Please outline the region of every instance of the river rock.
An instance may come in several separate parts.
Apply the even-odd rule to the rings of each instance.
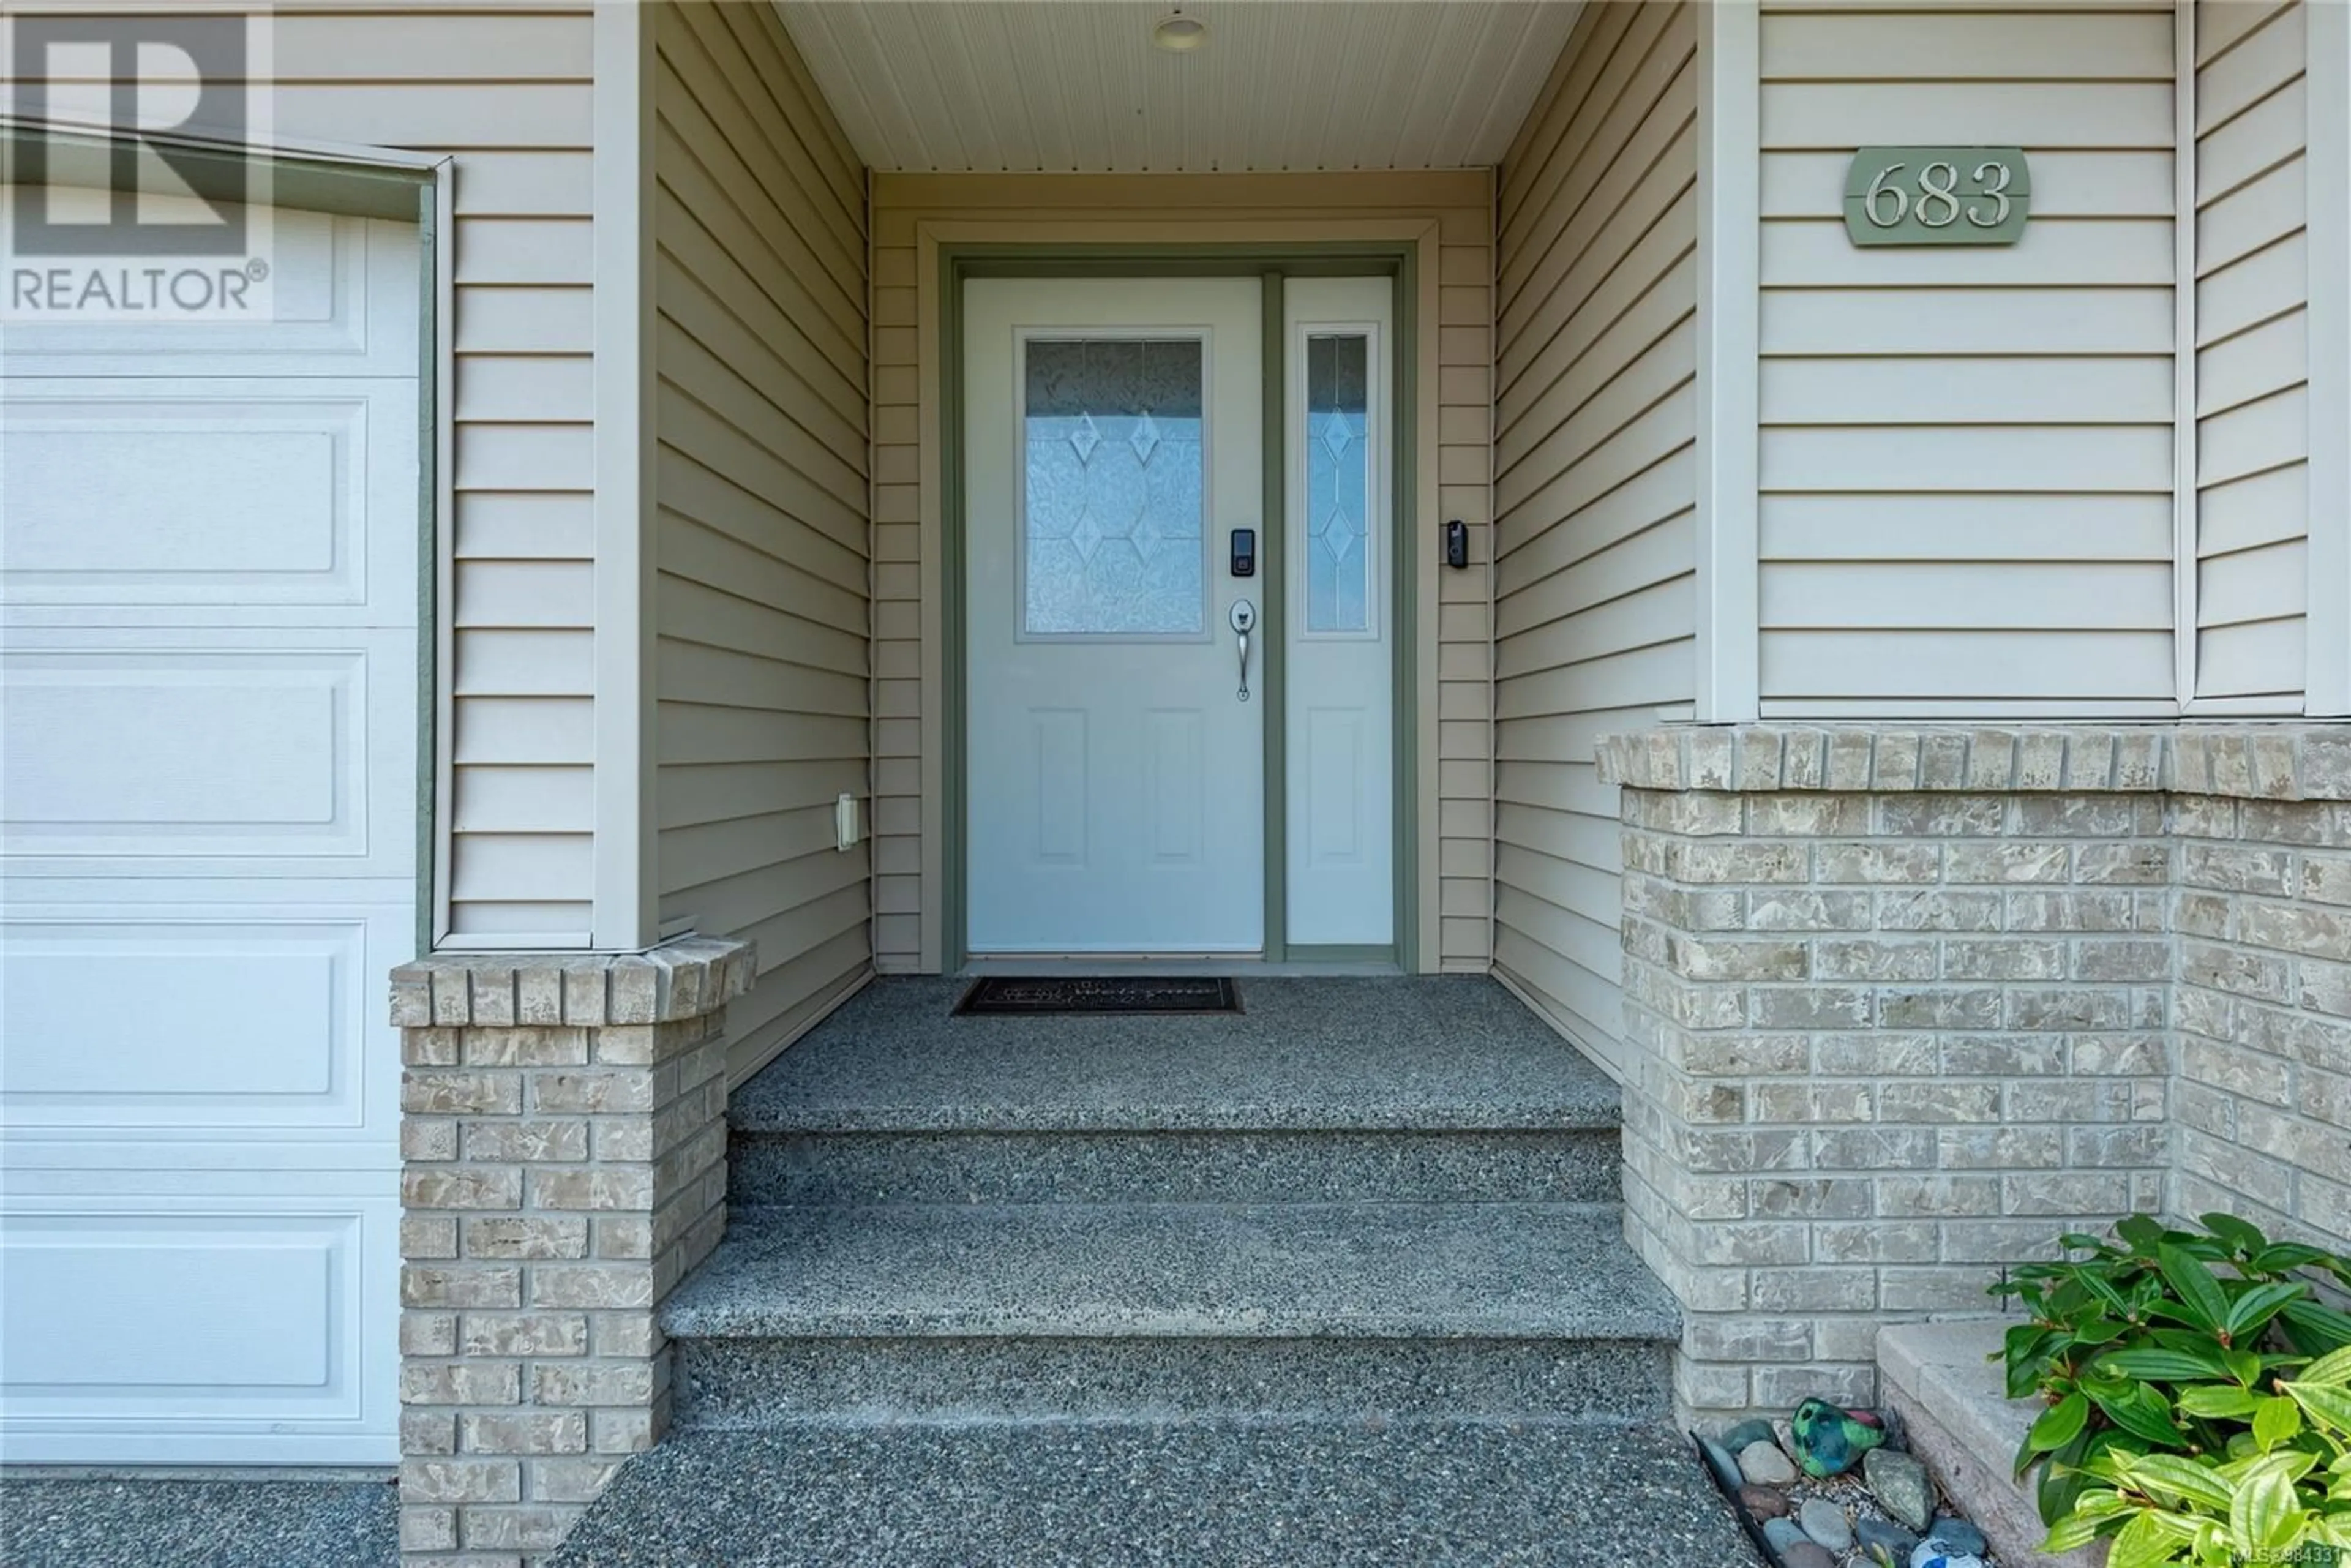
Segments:
[[[1855,1537],[1843,1509],[1824,1499],[1815,1498],[1803,1501],[1797,1514],[1798,1521],[1805,1535],[1833,1553],[1841,1553],[1853,1547]]]
[[[1784,1517],[1789,1513],[1790,1503],[1783,1494],[1769,1488],[1749,1484],[1739,1487],[1736,1494],[1740,1504],[1754,1518],[1760,1521]]]
[[[1924,1532],[1932,1518],[1933,1490],[1923,1465],[1908,1454],[1880,1448],[1865,1454],[1863,1463],[1865,1479],[1872,1493],[1892,1517],[1914,1531]]]
[[[1797,1542],[1782,1552],[1782,1568],[1838,1568],[1835,1557],[1824,1548],[1807,1539]]]
[[[1798,1543],[1805,1542],[1807,1539],[1801,1529],[1793,1521],[1784,1518],[1773,1518],[1763,1522],[1763,1532],[1767,1541],[1775,1551],[1784,1553]]]
[[[1919,1543],[1919,1536],[1891,1521],[1865,1517],[1855,1521],[1855,1531],[1858,1543],[1865,1551],[1874,1546],[1884,1546],[1888,1560],[1898,1565],[1907,1565],[1913,1551]]]
[[[1755,1442],[1738,1451],[1738,1468],[1747,1481],[1761,1486],[1788,1486],[1795,1481],[1797,1473],[1794,1462],[1773,1442]]]
[[[1727,1490],[1735,1490],[1745,1482],[1734,1452],[1712,1439],[1701,1437],[1699,1443],[1707,1463],[1720,1485]]]
[[[1735,1425],[1723,1433],[1720,1440],[1726,1448],[1735,1453],[1758,1441],[1771,1442],[1775,1440],[1771,1422],[1761,1418],[1751,1418]]]

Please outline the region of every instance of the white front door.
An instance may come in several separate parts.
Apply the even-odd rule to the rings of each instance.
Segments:
[[[965,296],[964,475],[967,580],[967,944],[974,953],[1113,954],[1258,953],[1264,944],[1262,578],[1233,573],[1233,529],[1251,529],[1263,550],[1261,287],[1255,278],[972,280]]]
[[[0,1461],[96,1464],[381,1463],[396,1458],[399,1050],[384,1008],[384,975],[415,951],[420,288],[415,226],[282,211],[274,223],[277,313],[268,323],[10,325],[0,346]]]

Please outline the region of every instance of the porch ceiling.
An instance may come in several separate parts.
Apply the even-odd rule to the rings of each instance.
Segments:
[[[883,172],[1180,172],[1463,168],[1498,163],[1565,43],[1582,0],[775,0],[814,76],[865,162]],[[1209,25],[1208,42],[1191,53],[1165,53],[1150,41],[1155,21],[1176,8]]]

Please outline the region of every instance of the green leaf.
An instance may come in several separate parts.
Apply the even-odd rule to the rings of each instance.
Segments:
[[[2142,1511],[2126,1523],[2114,1539],[2106,1568],[2159,1568],[2177,1562],[2179,1542],[2161,1525],[2162,1515],[2152,1511]]]
[[[2101,1371],[2129,1378],[2188,1381],[2232,1376],[2231,1369],[2216,1346],[2207,1340],[2201,1352],[2151,1347],[2114,1352],[2099,1357],[2096,1365]]]
[[[2342,1386],[2351,1383],[2351,1345],[2328,1354],[2303,1367],[2294,1380],[2308,1385],[2324,1385]]]
[[[2102,1520],[2130,1511],[2137,1505],[2117,1490],[2107,1489],[2086,1490],[2076,1500],[2072,1517],[2079,1519]]]
[[[2300,1510],[2292,1482],[2283,1468],[2266,1458],[2256,1463],[2239,1486],[2230,1510],[2230,1530],[2241,1544],[2272,1549],[2287,1544],[2297,1531]]]
[[[2296,1347],[2305,1352],[2323,1354],[2351,1345],[2351,1316],[2312,1301],[2300,1301],[2289,1305],[2279,1314]]]
[[[2144,1214],[2134,1214],[2118,1222],[2115,1228],[2116,1233],[2122,1240],[2141,1252],[2152,1252],[2168,1233],[2154,1216]]]
[[[2202,1419],[2243,1419],[2253,1414],[2259,1403],[2259,1397],[2242,1387],[2219,1385],[2196,1385],[2181,1390],[2177,1402],[2179,1412]]]
[[[2225,1213],[2214,1212],[2197,1217],[2200,1224],[2237,1252],[2248,1255],[2260,1252],[2268,1243],[2266,1236],[2258,1228],[2241,1218]]]
[[[2262,1327],[2287,1304],[2308,1294],[2308,1287],[2300,1281],[2274,1281],[2252,1286],[2230,1303],[2224,1324],[2231,1340],[2240,1343],[2250,1343]]]
[[[2116,1426],[2154,1443],[2171,1448],[2186,1447],[2187,1437],[2172,1421],[2169,1405],[2158,1391],[2145,1384],[2137,1384],[2121,1395],[2105,1395],[2094,1390],[2090,1397]]]
[[[2289,1396],[2273,1396],[2261,1400],[2252,1416],[2252,1435],[2257,1444],[2264,1450],[2275,1448],[2299,1435],[2303,1426],[2299,1406]]]
[[[2054,1555],[2075,1550],[2095,1540],[2107,1521],[2107,1516],[2094,1517],[2084,1513],[2077,1507],[2076,1511],[2050,1530],[2039,1550],[2043,1553]]]
[[[2158,1268],[2179,1299],[2177,1304],[2185,1309],[2188,1320],[2207,1330],[2219,1330],[2226,1321],[2230,1302],[2220,1283],[2206,1264],[2181,1247],[2167,1242],[2158,1248]]]
[[[2283,1392],[2294,1399],[2316,1424],[2335,1432],[2351,1434],[2351,1390],[2340,1386],[2294,1381],[2282,1385]]]
[[[2231,1507],[2234,1489],[2212,1468],[2176,1455],[2152,1454],[2129,1459],[2121,1467],[2129,1482],[2136,1488],[2161,1492],[2213,1511],[2225,1511]]]
[[[2274,1243],[2262,1249],[2249,1260],[2252,1268],[2266,1273],[2282,1274],[2322,1262],[2327,1255],[2319,1248],[2299,1243]]]
[[[2075,1347],[2091,1347],[2112,1343],[2129,1332],[2128,1325],[2103,1313],[2082,1324],[2074,1331],[2069,1339],[2070,1345]]]
[[[2087,1396],[2077,1392],[2066,1396],[2040,1416],[2028,1432],[2027,1446],[2032,1453],[2050,1452],[2063,1448],[2075,1438],[2086,1425],[2091,1406]]]

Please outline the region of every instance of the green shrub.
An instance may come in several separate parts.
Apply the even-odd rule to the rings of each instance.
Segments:
[[[2332,1563],[2351,1548],[2351,1350],[2338,1350],[2304,1367],[2294,1378],[2273,1381],[2273,1395],[2255,1396],[2251,1426],[2231,1437],[2225,1456],[2137,1453],[2112,1447],[2090,1460],[2087,1469],[2097,1484],[2084,1489],[2042,1545],[2045,1552],[2070,1551],[2104,1536],[2112,1539],[2107,1568],[2155,1568],[2173,1564],[2231,1568],[2251,1563]]]
[[[2077,1506],[2097,1479],[2112,1481],[2136,1463],[2171,1455],[2204,1470],[2241,1458],[2239,1438],[2320,1456],[2321,1436],[2301,1421],[2301,1406],[2279,1380],[2317,1358],[2351,1345],[2351,1317],[2320,1301],[2307,1276],[2315,1272],[2351,1286],[2351,1261],[2312,1246],[2271,1242],[2256,1227],[2225,1214],[2207,1214],[2199,1229],[2172,1229],[2147,1214],[2120,1221],[2111,1241],[2075,1233],[2062,1237],[2064,1260],[2019,1266],[1992,1292],[2017,1298],[2028,1319],[2009,1330],[2002,1353],[2010,1397],[2043,1396],[2048,1403],[2015,1457],[2020,1479],[2038,1469],[2037,1501],[2043,1521],[2054,1527],[2081,1517]],[[2120,1531],[2122,1513],[2101,1520]]]

